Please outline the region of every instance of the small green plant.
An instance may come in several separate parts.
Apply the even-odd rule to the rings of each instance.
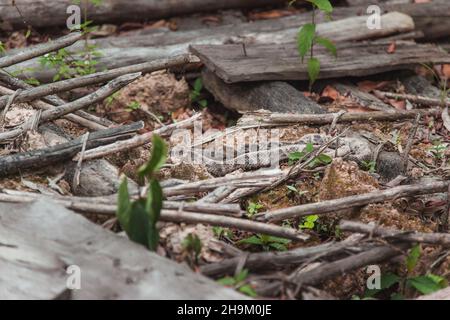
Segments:
[[[242,293],[247,295],[251,297],[255,297],[258,295],[257,294],[251,285],[248,284],[244,281],[247,279],[248,275],[248,271],[247,269],[243,269],[240,273],[233,277],[228,276],[217,280],[217,282],[223,285],[228,287],[232,287],[236,289]]]
[[[313,143],[309,143],[305,146],[304,150],[300,151],[293,152],[288,155],[288,164],[291,165],[298,161],[301,161],[305,159],[307,155],[311,154],[314,150]],[[331,157],[327,155],[322,153],[315,157],[308,165],[309,168],[314,168],[320,165],[326,165],[331,163],[332,162],[332,158]]]
[[[201,92],[203,88],[203,83],[202,78],[197,78],[194,83],[193,89],[190,96],[191,102],[191,103],[195,103],[199,105],[204,108],[206,108],[208,104],[207,100],[205,99],[201,99]]]
[[[429,150],[434,157],[439,160],[444,158],[445,154],[445,152],[448,148],[448,144],[442,142],[438,140],[437,140],[433,142],[433,148],[432,146]]]
[[[264,206],[262,204],[251,202],[249,202],[247,209],[247,215],[250,219],[252,217],[259,212],[259,210],[263,208]]]
[[[118,199],[117,218],[122,228],[131,240],[146,246],[150,251],[155,251],[158,245],[159,239],[159,234],[156,225],[159,219],[162,206],[163,196],[162,189],[158,181],[155,177],[157,170],[165,163],[167,156],[167,147],[163,140],[157,135],[153,135],[153,150],[150,160],[138,169],[138,177],[144,182],[146,177],[149,183],[146,197],[143,197],[140,192],[137,200],[132,200],[129,193],[127,179],[124,178],[119,188]]]
[[[140,109],[141,107],[140,103],[136,101],[133,101],[129,103],[126,108],[126,111],[130,112]]]
[[[362,161],[362,165],[364,170],[369,172],[370,173],[375,173],[376,171],[376,162],[374,161]]]
[[[182,245],[185,250],[193,257],[194,262],[197,266],[199,259],[199,258],[202,248],[202,244],[200,238],[195,234],[189,233],[183,241]]]
[[[227,238],[230,239],[233,237],[233,234],[230,229],[222,227],[216,226],[212,228],[212,230],[216,238],[220,239],[222,236]]]
[[[287,251],[287,246],[292,240],[261,234],[257,234],[248,238],[243,239],[237,242],[239,244],[244,244],[253,245],[261,247],[264,251],[268,251],[272,249],[279,251]]]
[[[0,41],[0,53],[2,54],[6,52],[5,46],[4,45],[2,41]]]
[[[432,293],[446,287],[448,285],[446,280],[443,277],[429,273],[424,275],[414,276],[412,274],[418,263],[421,253],[421,249],[420,244],[416,244],[410,251],[405,260],[406,272],[406,276],[403,277],[393,273],[387,273],[382,275],[380,281],[380,289],[367,289],[364,296],[367,298],[372,298],[379,293],[392,288],[396,285],[398,285],[399,290],[391,294],[391,299],[394,300],[404,299],[408,290],[412,289],[422,294],[427,294]]]
[[[301,196],[305,194],[309,192],[307,191],[300,191],[293,185],[287,185],[288,193],[292,193],[297,194],[300,196]]]
[[[312,22],[304,25],[300,29],[298,33],[297,39],[298,51],[303,64],[305,56],[309,54],[309,57],[307,63],[307,68],[310,82],[309,85],[311,92],[312,86],[319,76],[320,70],[320,60],[314,56],[314,47],[316,44],[325,47],[333,56],[337,57],[337,51],[335,46],[331,40],[316,35],[316,9],[320,10],[330,17],[333,10],[333,8],[329,0],[306,0],[312,4]]]
[[[319,219],[319,216],[317,215],[309,215],[304,218],[302,224],[299,225],[299,228],[302,229],[309,229],[311,230],[315,228],[317,220]]]

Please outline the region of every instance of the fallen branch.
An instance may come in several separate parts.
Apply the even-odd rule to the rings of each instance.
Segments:
[[[0,176],[5,176],[11,174],[17,173],[25,169],[42,168],[48,165],[70,159],[81,150],[82,144],[82,138],[78,138],[68,142],[47,148],[39,149],[21,153],[7,155],[0,157]],[[86,145],[87,149],[112,142],[121,139],[126,138],[138,130],[143,128],[143,122],[136,122],[129,125],[97,131],[90,134],[89,138]]]
[[[58,107],[45,110],[40,117],[39,123],[43,123],[49,121],[54,120],[80,109],[104,100],[115,92],[127,85],[142,75],[139,72],[134,74],[125,75],[113,80],[93,93],[74,101]],[[0,142],[8,139],[12,139],[24,133],[28,129],[28,124],[27,122],[15,129],[0,133]]]
[[[163,209],[161,212],[161,221],[183,223],[202,223],[214,226],[219,226],[233,228],[246,231],[270,235],[289,239],[297,241],[300,240],[305,241],[310,237],[292,228],[286,228],[275,225],[258,222],[239,218],[225,216],[178,210],[171,210]],[[113,205],[100,203],[91,203],[87,201],[76,202],[55,197],[55,201],[73,210],[82,212],[106,214],[115,214],[117,206]],[[12,195],[0,194],[0,201],[9,202],[22,202],[26,201],[23,195]],[[34,201],[34,199],[27,201]]]
[[[239,121],[239,125],[246,125],[258,123],[262,125],[270,126],[274,126],[296,124],[323,125],[332,123],[334,119],[338,114],[334,113],[314,115],[315,114],[280,114],[276,113],[268,114],[249,113],[241,118]],[[340,123],[366,121],[393,121],[413,119],[419,114],[423,116],[440,116],[442,109],[437,109],[418,110],[414,110],[388,113],[384,112],[378,112],[346,113],[340,116],[339,121]]]
[[[182,121],[165,126],[157,129],[151,132],[148,132],[134,137],[127,140],[119,141],[115,143],[89,150],[84,155],[84,160],[90,160],[103,157],[123,151],[128,150],[150,143],[152,140],[153,134],[157,134],[161,136],[167,136],[171,134],[174,130],[186,128],[191,127],[193,123],[201,118],[201,113],[197,113],[191,117]],[[72,160],[77,161],[79,157],[79,154]]]
[[[162,59],[144,63],[110,70],[96,73],[71,79],[64,80],[50,84],[46,84],[23,91],[17,97],[16,102],[26,102],[37,99],[57,93],[71,90],[77,88],[103,83],[124,75],[139,72],[146,73],[177,66],[184,65],[193,61],[198,61],[192,55],[181,55],[167,59]],[[0,97],[0,109],[3,109],[6,104],[8,97]]]
[[[115,123],[105,118],[101,118],[89,113],[82,110],[79,110],[73,113],[78,116],[78,118],[67,115],[73,119],[68,119],[88,128],[94,130],[100,130],[115,125]],[[6,73],[0,72],[0,81],[6,84],[15,89],[24,89],[26,90],[35,88],[33,86],[20,79],[13,77]],[[45,103],[45,107],[37,107],[43,109],[49,109],[53,106],[59,106],[64,105],[68,103],[56,95],[49,95],[51,96],[42,97],[41,100]],[[34,104],[40,104],[44,105],[40,100],[36,100],[31,103]],[[1,93],[4,94],[12,94],[10,93]]]
[[[31,59],[45,54],[51,52],[67,47],[71,45],[82,38],[82,33],[78,32],[75,32],[52,41],[34,46],[28,47],[20,50],[20,52],[12,54],[8,54],[0,58],[0,68],[8,67]]]
[[[310,215],[323,214],[351,208],[358,207],[373,203],[378,203],[403,197],[407,197],[442,192],[446,191],[450,183],[448,180],[443,182],[433,182],[425,184],[408,185],[400,186],[388,189],[357,195],[345,197],[339,199],[329,200],[276,210],[261,213],[256,215],[255,218],[260,221],[279,221],[290,218]]]
[[[262,252],[249,254],[244,263],[243,267],[252,271],[259,270],[267,271],[272,269],[276,269],[282,266],[298,264],[305,262],[315,256],[319,256],[322,258],[340,253],[346,250],[351,246],[356,244],[356,242],[351,243],[327,243],[311,247],[301,248],[297,248],[292,250],[281,252]],[[231,274],[234,272],[242,257],[238,256],[215,263],[205,265],[200,268],[202,274],[211,277],[216,277]]]
[[[377,91],[379,90],[374,90],[374,94],[379,98],[386,98],[400,100],[407,100],[413,103],[414,103],[426,106],[445,106],[449,107],[450,105],[450,99],[444,99],[444,100],[415,95],[407,94],[403,94],[387,92]]]
[[[356,232],[361,233],[369,234],[375,236],[392,239],[398,241],[403,241],[433,244],[435,245],[450,246],[450,234],[444,233],[423,233],[415,231],[404,231],[396,230],[380,227],[375,225],[371,225],[353,221],[348,221],[344,220],[340,222],[340,229],[344,231]]]

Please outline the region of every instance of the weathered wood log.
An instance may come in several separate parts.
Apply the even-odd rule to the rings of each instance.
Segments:
[[[450,246],[450,234],[444,233],[425,233],[414,231],[415,230],[407,231],[395,230],[374,225],[370,225],[354,221],[344,220],[340,222],[340,226],[341,230],[346,231],[362,233],[369,234],[372,236],[377,236],[381,237],[386,240],[405,241],[416,243],[424,243],[436,245],[441,245],[446,247]]]
[[[417,300],[450,300],[450,287],[446,288],[430,294],[421,296],[416,299]]]
[[[240,8],[247,8],[276,5],[285,5],[285,0],[174,0],[169,1],[147,0],[107,0],[96,6],[89,1],[83,2],[81,6],[84,11],[84,4],[87,3],[88,19],[100,23],[110,22],[115,23],[123,21],[145,21],[158,19],[198,12],[205,12],[225,9]],[[3,21],[18,27],[25,27],[29,24],[34,27],[41,27],[60,26],[65,25],[68,17],[67,8],[71,5],[73,5],[73,1],[69,0],[47,1],[49,0],[26,0],[16,1],[16,6],[19,8],[20,12],[12,5],[10,0],[0,0],[0,15]]]
[[[268,80],[308,80],[307,66],[301,62],[296,44],[287,44],[283,46],[263,45],[247,45],[245,55],[241,45],[195,45],[190,47],[191,51],[199,57],[206,66],[227,83]],[[321,71],[319,75],[320,79],[350,76],[366,76],[394,70],[408,69],[417,64],[430,62],[435,63],[450,63],[450,55],[443,52],[433,45],[399,41],[394,53],[387,53],[388,43],[338,43],[337,48],[339,55],[337,59],[328,54],[325,49],[319,49],[314,53],[321,63]]]
[[[153,59],[159,59],[187,53],[190,44],[211,44],[244,43],[250,44],[261,43],[270,43],[283,44],[291,42],[296,38],[299,25],[310,22],[310,14],[301,16],[300,19],[292,19],[286,22],[277,23],[276,20],[262,21],[234,26],[228,26],[184,32],[161,33],[128,37],[116,37],[91,41],[98,46],[98,51],[103,55],[99,59],[98,67],[109,69],[116,68],[132,64],[138,64]],[[338,42],[369,39],[404,32],[408,32],[414,30],[414,24],[409,16],[394,12],[382,16],[383,29],[370,30],[366,26],[366,17],[351,17],[346,19],[318,24],[317,29],[320,34]],[[51,81],[56,70],[39,68],[37,61],[29,61],[11,68],[9,72],[34,68],[32,72],[22,72],[23,76],[33,77],[46,82]],[[79,42],[68,49],[73,53],[82,48],[84,42]]]
[[[57,145],[52,147],[30,151],[22,153],[13,154],[0,157],[0,176],[3,176],[34,168],[39,168],[62,161],[70,159],[80,151],[82,146],[82,138],[78,138],[69,142]],[[97,131],[90,134],[86,146],[87,149],[93,148],[102,145],[113,142],[119,139],[125,139],[137,131],[143,128],[143,122],[137,122],[132,124],[114,128]]]
[[[144,247],[112,233],[57,204],[48,200],[27,204],[0,204],[0,242],[2,246],[0,264],[0,280],[1,284],[0,299],[162,299],[245,299],[246,297],[232,290],[228,289],[177,264],[149,251]],[[67,285],[68,276],[66,272],[69,265],[77,265],[81,270],[81,288],[77,290],[68,290]]]
[[[245,84],[226,84],[209,70],[205,70],[202,74],[204,85],[214,96],[218,100],[226,107],[241,113],[263,109],[273,112],[288,113],[313,114],[321,114],[326,111],[318,104],[306,97],[302,93],[286,82],[268,82]]]

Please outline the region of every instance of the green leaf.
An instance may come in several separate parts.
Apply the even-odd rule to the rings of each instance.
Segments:
[[[284,244],[288,244],[291,243],[291,240],[279,237],[271,236],[269,236],[267,240],[267,242],[276,243]]]
[[[251,236],[251,237],[244,239],[241,240],[236,243],[241,244],[245,244],[258,245],[262,245],[264,244],[262,240],[259,237],[255,236]]]
[[[309,23],[307,24],[306,24],[299,30],[297,40],[298,50],[299,54],[302,59],[302,63],[305,56],[310,50],[313,44],[313,40],[315,35],[315,25],[310,23]]]
[[[247,278],[248,274],[248,269],[244,269],[238,274],[237,274],[235,278],[237,284],[238,283],[242,282]]]
[[[424,294],[429,294],[439,290],[442,289],[441,285],[437,283],[431,278],[427,276],[419,276],[417,277],[411,278],[407,280],[407,284],[412,287],[413,287],[421,293]]]
[[[325,154],[321,154],[316,157],[316,159],[322,164],[330,164],[332,162],[332,158],[329,156]]]
[[[121,183],[119,187],[118,194],[118,203],[117,210],[116,214],[119,222],[123,230],[128,234],[129,230],[129,218],[130,208],[131,206],[129,193],[128,189],[127,178],[125,177]]]
[[[326,13],[331,13],[333,10],[333,8],[329,0],[306,0],[317,6],[319,9],[320,10]]]
[[[239,289],[240,292],[245,294],[251,297],[256,297],[257,295],[256,291],[248,284],[241,286]]]
[[[314,85],[313,84],[317,79],[320,72],[320,63],[318,59],[316,58],[310,58],[308,61],[308,73],[310,81],[310,86]]]
[[[298,190],[293,186],[289,185],[285,186],[287,187],[287,189],[293,192],[296,192],[297,194]]]
[[[307,143],[307,144],[304,150],[303,151],[303,152],[308,153],[310,153],[314,151],[314,147],[312,143]]]
[[[303,157],[304,155],[304,153],[302,152],[293,152],[288,155],[288,159],[291,161],[297,161]]]
[[[408,273],[410,273],[413,271],[417,264],[421,253],[421,248],[419,243],[412,248],[411,249],[409,254],[406,259],[406,264]]]
[[[163,139],[158,136],[154,134],[153,137],[153,143],[152,141],[153,146],[152,155],[149,161],[144,165],[140,167],[138,171],[138,175],[142,178],[146,176],[151,177],[155,171],[156,171],[165,163],[167,156],[167,147]]]
[[[149,237],[152,232],[151,231],[149,216],[145,208],[145,199],[140,199],[133,202],[131,205],[129,220],[129,230],[128,234],[129,238],[133,241],[141,244],[149,248]]]
[[[228,276],[217,280],[218,283],[223,285],[226,286],[234,286],[236,282],[234,278]]]
[[[149,214],[151,223],[156,224],[160,217],[160,213],[162,208],[163,196],[163,192],[161,187],[159,183],[155,178],[150,181],[149,189],[147,195],[146,205],[146,209]]]
[[[364,295],[364,297],[372,297],[383,290],[387,289],[391,287],[400,281],[402,279],[397,275],[392,273],[388,273],[386,274],[382,274],[380,281],[380,289],[367,289]]]
[[[194,90],[196,93],[200,93],[203,87],[203,85],[202,78],[197,78],[194,83]]]
[[[333,42],[326,38],[320,37],[316,37],[315,40],[315,42],[323,46],[335,57],[337,57],[337,51],[336,47]]]
[[[287,247],[283,244],[279,243],[270,243],[269,246],[277,250],[278,251],[287,251]]]

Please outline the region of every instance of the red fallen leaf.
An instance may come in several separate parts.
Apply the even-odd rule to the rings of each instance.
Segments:
[[[406,102],[403,100],[388,99],[388,102],[394,107],[399,110],[405,110],[406,108]]]
[[[391,54],[395,53],[396,49],[396,42],[394,41],[392,42],[391,42],[387,50],[387,53]]]
[[[220,23],[221,20],[220,17],[216,16],[206,16],[201,19],[202,23]]]
[[[391,83],[390,81],[386,81],[376,82],[368,80],[363,80],[365,81],[358,82],[357,85],[359,89],[366,92],[370,92],[374,90],[380,90],[382,89]]]
[[[326,97],[330,98],[334,100],[337,100],[340,96],[339,92],[333,87],[329,85],[327,85],[323,91],[322,93],[322,97]]]

